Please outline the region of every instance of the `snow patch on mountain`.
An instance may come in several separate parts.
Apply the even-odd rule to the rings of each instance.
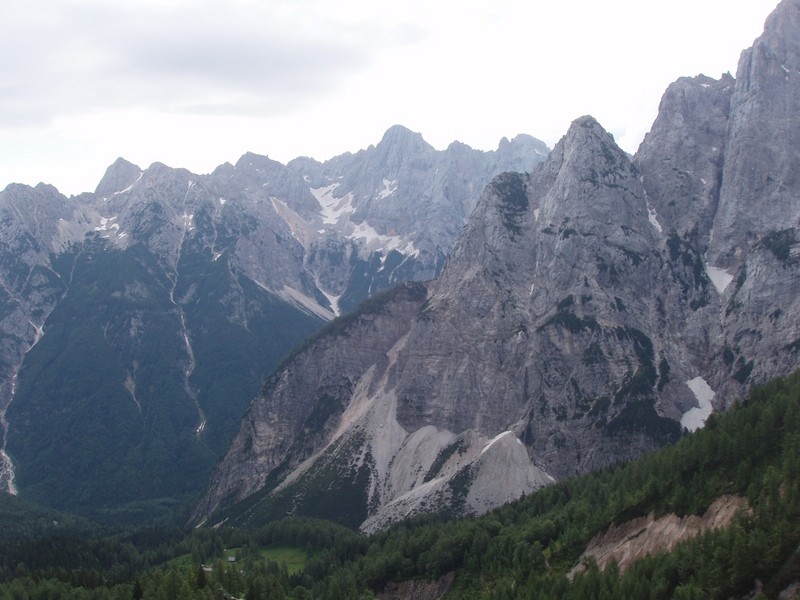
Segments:
[[[381,235],[368,222],[364,221],[353,225],[353,230],[350,234],[346,236],[350,239],[363,241],[368,252],[376,250],[381,250],[385,255],[394,250],[401,252],[409,256],[417,256],[420,252],[414,245],[413,241],[407,239],[400,236]]]
[[[662,234],[663,230],[662,227],[657,218],[657,213],[653,207],[652,207],[649,202],[647,203],[648,219],[649,221],[658,232]]]
[[[713,410],[711,402],[715,395],[714,391],[705,380],[703,377],[699,376],[686,382],[686,384],[694,394],[699,406],[692,408],[682,415],[680,422],[682,426],[690,431],[694,431],[703,427],[707,419]]]
[[[384,178],[382,182],[384,187],[380,190],[378,194],[378,198],[384,199],[393,194],[397,189],[397,181]]]
[[[99,232],[105,232],[111,230],[118,230],[120,226],[116,223],[112,223],[119,217],[114,216],[109,218],[101,217],[100,221],[100,225],[94,228],[94,231]]]
[[[705,264],[705,271],[720,295],[723,294],[728,285],[730,284],[733,279],[733,275],[726,270],[712,266],[708,264]]]
[[[352,203],[354,194],[350,192],[341,198],[334,195],[335,190],[340,186],[340,181],[327,186],[320,188],[310,188],[310,191],[320,204],[323,223],[334,225],[338,223],[342,217],[353,213],[355,209]]]

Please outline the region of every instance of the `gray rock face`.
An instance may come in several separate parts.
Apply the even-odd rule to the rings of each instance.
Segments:
[[[650,202],[650,210],[656,223],[666,231],[674,231],[681,237],[693,234],[702,253],[706,249],[719,198],[731,95],[735,84],[734,79],[727,74],[717,81],[703,75],[693,78],[681,78],[669,86],[662,99],[657,118],[636,155],[636,163],[643,175],[643,183]]]
[[[796,198],[800,160],[800,42],[797,34],[800,29],[800,1],[784,0],[767,19],[764,33],[751,48],[743,52],[738,65],[736,85],[731,100],[730,117],[725,148],[725,166],[720,193],[720,208],[714,223],[714,237],[708,254],[713,263],[722,268],[736,268],[743,262],[750,247],[779,223],[797,228],[800,212]]]
[[[576,121],[545,163],[528,177],[508,174],[493,180],[438,282],[424,318],[417,323],[408,346],[424,348],[409,354],[397,383],[399,422],[411,429],[429,421],[457,432],[473,427],[489,435],[511,428],[533,447],[542,467],[558,478],[601,465],[605,457],[623,458],[604,447],[615,442],[603,429],[622,414],[627,401],[626,383],[638,377],[655,380],[659,358],[653,345],[652,297],[663,261],[657,252],[656,232],[648,220],[644,193],[633,165],[596,121],[587,117]],[[648,445],[628,444],[631,454],[643,451]]]
[[[800,223],[799,183],[797,179],[800,94],[800,2],[784,0],[767,19],[764,33],[741,57],[735,82],[727,75],[717,82],[702,77],[676,82],[665,95],[657,122],[635,156],[651,203],[668,236],[667,245],[675,259],[708,276],[709,286],[698,276],[690,312],[685,315],[687,333],[695,337],[693,358],[716,393],[715,403],[723,408],[744,394],[745,387],[797,368],[800,332],[796,317],[798,308],[798,227]]]
[[[394,345],[361,360],[361,373],[322,427],[324,443],[310,453],[281,448],[270,464],[301,464],[301,468],[259,476],[272,481],[243,506],[230,505],[222,483],[227,469],[238,468],[237,446],[232,447],[216,477],[213,498],[197,512],[204,517],[223,506],[222,516],[252,522],[286,513],[324,515],[372,532],[419,511],[446,510],[459,514],[481,512],[550,481],[634,457],[701,426],[712,410],[728,407],[752,385],[800,367],[800,182],[796,179],[800,110],[800,0],[785,0],[768,19],[764,35],[742,57],[737,77],[679,79],[665,93],[656,122],[632,161],[591,116],[576,120],[545,162],[526,173],[501,173],[487,186],[441,273],[403,332],[386,336]],[[304,414],[316,414],[325,403],[322,392],[269,383],[251,408],[250,415],[285,402],[302,403]],[[302,358],[302,369],[318,378],[335,375],[312,352]],[[494,448],[504,456],[487,469],[481,465]],[[322,489],[334,491],[323,506],[315,499]],[[346,346],[326,346],[325,355],[348,352]],[[292,373],[301,363],[289,362],[283,372]],[[272,442],[251,454],[279,448]],[[382,340],[380,329],[369,334]]]
[[[95,195],[99,196],[106,199],[130,189],[139,179],[142,174],[141,168],[120,157],[109,167],[95,190]]]

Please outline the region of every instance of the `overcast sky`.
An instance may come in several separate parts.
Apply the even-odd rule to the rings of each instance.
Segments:
[[[566,131],[572,119],[592,113],[628,152],[634,152],[651,124],[665,86],[680,76],[735,74],[739,55],[759,34],[777,0],[671,0],[667,3],[637,0],[401,0],[124,0],[1,0],[0,15],[0,190],[10,183],[51,183],[67,194],[93,191],[107,167],[120,155],[144,168],[156,161],[204,174],[250,150],[283,162],[302,155],[322,160],[377,143],[392,124],[404,124],[441,150],[455,139],[484,150],[496,148],[500,139],[527,132],[552,146]]]

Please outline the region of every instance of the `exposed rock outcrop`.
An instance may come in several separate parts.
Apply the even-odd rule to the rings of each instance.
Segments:
[[[378,594],[379,600],[439,600],[445,597],[451,586],[455,576],[455,573],[449,573],[440,579],[435,581],[419,580],[411,580],[398,583],[390,583],[382,593]]]
[[[747,509],[747,499],[735,496],[722,496],[714,501],[703,515],[692,515],[680,517],[674,514],[665,515],[656,519],[653,514],[616,525],[612,525],[608,530],[592,539],[580,559],[579,564],[570,571],[570,576],[585,570],[584,561],[588,559],[594,559],[600,569],[604,569],[611,561],[616,562],[620,572],[624,572],[640,559],[651,554],[671,551],[681,542],[692,538],[706,531],[726,527],[742,511]]]

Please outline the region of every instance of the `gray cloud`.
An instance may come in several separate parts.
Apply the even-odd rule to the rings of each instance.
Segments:
[[[83,114],[100,109],[142,107],[159,110],[216,114],[262,114],[288,111],[340,86],[370,64],[375,54],[387,46],[413,43],[422,34],[416,29],[400,26],[344,24],[316,18],[303,11],[311,7],[302,2],[280,5],[273,2],[264,7],[202,3],[180,8],[133,3],[100,5],[67,3],[45,10],[22,0],[11,0],[0,15],[0,53],[11,58],[0,63],[0,125],[20,125],[51,120],[57,114]]]

